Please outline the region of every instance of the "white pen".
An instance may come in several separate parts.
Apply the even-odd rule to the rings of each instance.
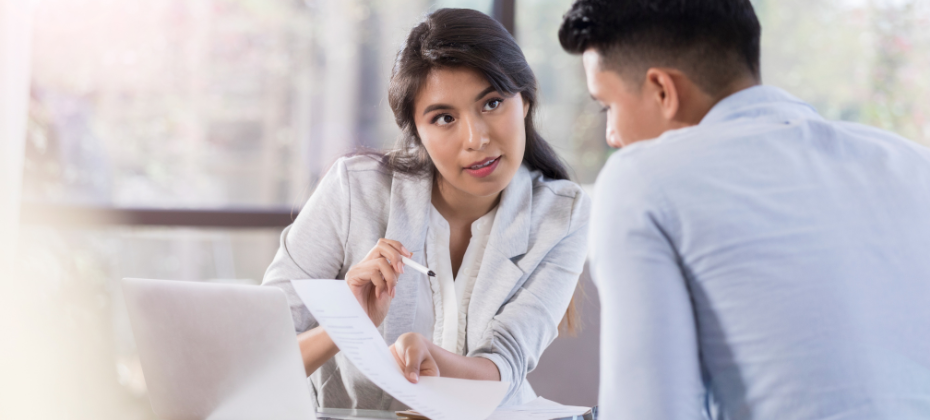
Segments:
[[[407,266],[409,266],[417,271],[432,277],[435,277],[435,273],[431,270],[424,266],[406,257],[402,256],[402,262]]]

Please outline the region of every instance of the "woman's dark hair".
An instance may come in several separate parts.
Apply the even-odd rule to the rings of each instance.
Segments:
[[[422,22],[412,29],[404,45],[397,54],[389,88],[389,102],[402,133],[396,147],[384,156],[385,163],[392,171],[416,175],[435,175],[435,167],[422,144],[417,131],[414,118],[415,99],[426,78],[432,70],[442,68],[465,68],[474,70],[485,77],[494,89],[503,94],[511,95],[519,93],[529,109],[525,121],[526,143],[523,162],[530,170],[538,170],[546,177],[552,179],[569,179],[568,172],[552,148],[536,131],[534,118],[537,101],[537,81],[520,48],[511,35],[499,22],[476,10],[447,8],[434,11]],[[579,321],[574,297],[560,325],[572,335],[576,330]]]
[[[397,54],[389,88],[389,102],[402,134],[395,149],[388,152],[385,160],[390,169],[397,172],[420,175],[433,173],[435,168],[418,135],[414,118],[415,99],[426,78],[432,70],[440,68],[468,68],[476,71],[485,77],[494,89],[503,94],[520,94],[530,108],[525,121],[526,143],[523,163],[533,170],[537,170],[550,179],[569,179],[568,172],[554,151],[535,129],[534,116],[537,103],[537,81],[520,48],[510,34],[499,22],[476,10],[447,8],[434,11],[422,22],[412,29],[404,45]]]

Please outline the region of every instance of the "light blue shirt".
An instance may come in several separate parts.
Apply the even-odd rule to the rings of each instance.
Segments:
[[[824,120],[810,106],[777,88],[758,86],[738,92],[717,104],[697,126],[665,133],[660,138],[631,145],[612,155],[597,182],[590,234],[592,270],[602,304],[600,405],[603,419],[761,419],[930,419],[930,150],[889,133],[862,125]]]

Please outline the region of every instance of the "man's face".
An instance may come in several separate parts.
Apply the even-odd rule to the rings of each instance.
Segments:
[[[593,48],[585,51],[582,57],[586,75],[588,89],[592,97],[604,107],[607,117],[606,141],[610,146],[618,148],[638,141],[656,138],[669,128],[669,122],[663,116],[662,110],[651,89],[629,83],[615,71],[602,68],[600,53]]]

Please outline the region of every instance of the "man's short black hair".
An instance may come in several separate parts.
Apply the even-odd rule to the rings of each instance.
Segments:
[[[750,0],[577,0],[565,15],[559,33],[560,43],[567,52],[579,54],[593,47],[600,53],[602,66],[641,83],[649,67],[671,67],[682,71],[703,90],[711,95],[718,95],[733,82],[748,75],[760,81],[759,61],[761,28]]]

